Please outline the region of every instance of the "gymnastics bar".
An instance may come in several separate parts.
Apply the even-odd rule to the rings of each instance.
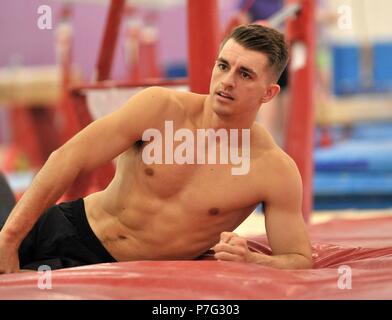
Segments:
[[[285,144],[285,151],[293,158],[297,165],[301,174],[303,186],[303,200],[302,209],[305,221],[309,222],[310,216],[313,209],[313,162],[314,118],[314,99],[315,65],[314,55],[315,49],[315,0],[287,0],[288,5],[300,2],[301,8],[295,19],[288,19],[287,26],[287,37],[291,50],[291,57],[289,77],[290,97],[290,101],[286,132]]]
[[[217,0],[188,0],[187,4],[188,24],[188,58],[189,78],[190,92],[205,94],[209,92],[209,86],[211,75],[211,71],[215,63],[217,53],[220,39],[220,34]]]

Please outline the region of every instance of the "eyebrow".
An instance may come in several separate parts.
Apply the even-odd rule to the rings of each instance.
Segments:
[[[243,66],[241,66],[240,69],[240,71],[244,71],[254,76],[255,77],[257,77],[257,73],[250,68]],[[221,57],[220,57],[216,59],[218,60],[217,61],[221,62],[227,65],[230,65],[228,61],[225,59]]]

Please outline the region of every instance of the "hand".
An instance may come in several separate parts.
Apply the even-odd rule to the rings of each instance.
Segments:
[[[8,245],[7,242],[1,239],[1,231],[0,233],[0,274],[9,273],[19,272],[20,270],[19,263],[18,248],[13,247]]]
[[[215,252],[215,258],[218,260],[228,261],[247,262],[256,262],[256,258],[254,253],[249,250],[246,239],[232,232],[222,232],[220,238],[220,242],[212,248]]]

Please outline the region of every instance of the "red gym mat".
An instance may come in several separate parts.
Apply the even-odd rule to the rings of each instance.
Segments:
[[[34,272],[0,275],[0,299],[392,299],[392,217],[356,220],[335,220],[309,228],[312,241],[315,268],[311,270],[280,270],[253,264],[214,261],[209,257],[196,261],[143,261],[103,264],[52,271],[52,289],[39,289],[38,284],[43,273]],[[341,286],[339,266],[350,266],[352,272],[351,288]],[[253,250],[259,250],[266,253],[270,252],[265,236],[250,239],[250,245]]]

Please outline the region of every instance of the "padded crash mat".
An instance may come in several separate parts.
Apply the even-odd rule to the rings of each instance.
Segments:
[[[206,255],[202,260],[188,261],[140,261],[102,264],[52,271],[51,276],[51,289],[40,289],[38,284],[42,283],[42,277],[47,274],[36,272],[0,275],[0,299],[222,299],[392,299],[392,217],[388,217],[353,220],[332,220],[326,223],[309,227],[313,247],[314,269],[306,270],[281,270],[254,264],[216,261]],[[249,245],[253,250],[270,254],[270,249],[265,236],[249,239]],[[342,286],[342,276],[350,276],[351,286]],[[341,267],[346,268],[346,274],[341,273]]]

